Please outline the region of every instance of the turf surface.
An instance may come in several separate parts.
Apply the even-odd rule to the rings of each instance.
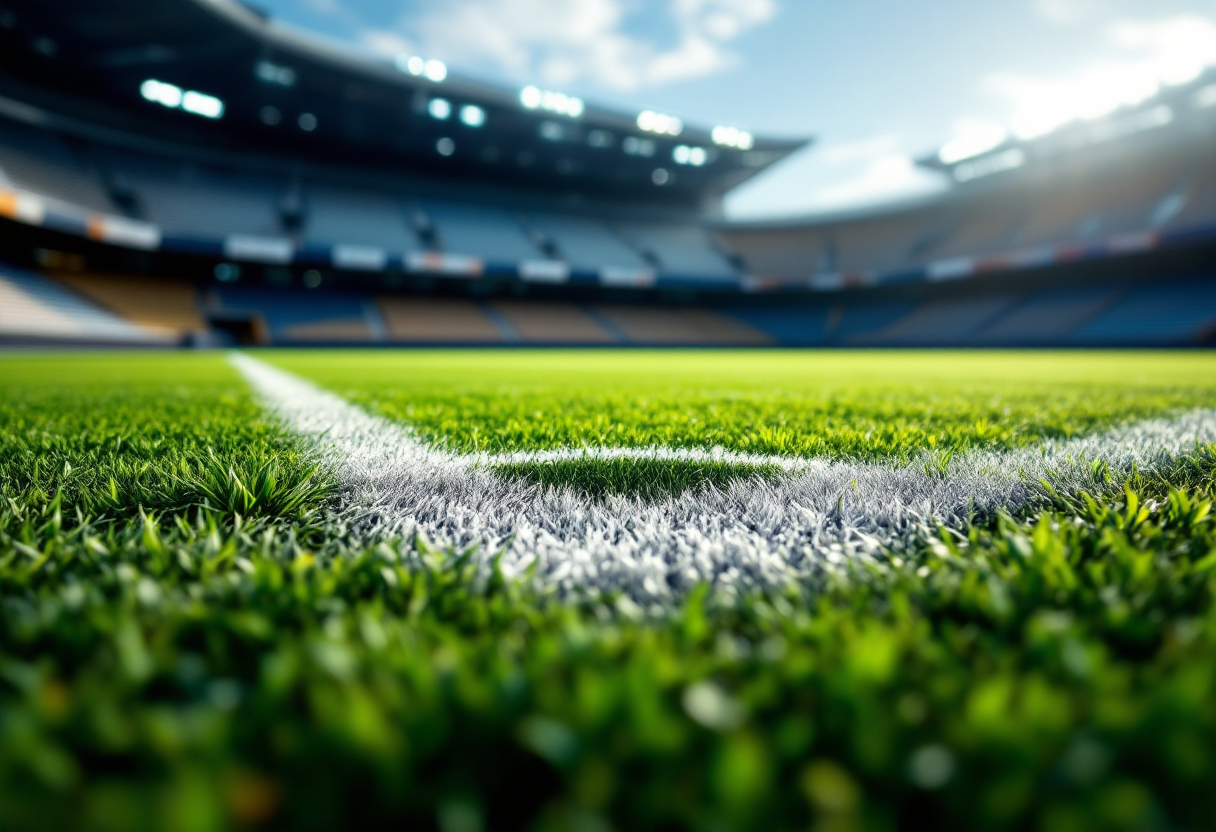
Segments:
[[[497,453],[585,447],[723,448],[741,453],[842,459],[907,461],[927,452],[943,457],[971,447],[1019,448],[1045,438],[1090,433],[1118,422],[1216,402],[1216,361],[1204,354],[975,353],[855,352],[824,355],[793,352],[519,352],[360,352],[355,360],[342,353],[274,352],[262,356],[388,418],[410,425],[431,442],[454,451]],[[571,484],[593,493],[672,493],[704,482],[719,486],[735,478],[771,475],[752,466],[600,461],[574,458],[561,464],[513,464],[503,473],[550,485]]]
[[[0,357],[0,803],[0,828],[217,830],[226,828],[617,829],[1207,829],[1216,826],[1209,785],[1216,774],[1216,533],[1212,520],[1216,448],[1200,448],[1173,468],[1090,495],[1061,494],[1054,510],[949,533],[900,559],[730,604],[699,590],[675,612],[656,616],[616,597],[568,603],[472,569],[459,553],[404,539],[364,547],[326,517],[326,497],[338,485],[263,413],[221,356],[6,356]],[[592,444],[697,446],[881,460],[982,446],[1007,447],[1212,402],[1216,362],[1203,354],[1039,354],[487,353],[284,353],[266,357],[459,449],[527,450]]]

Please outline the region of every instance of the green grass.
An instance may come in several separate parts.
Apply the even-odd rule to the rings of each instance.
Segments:
[[[0,384],[7,393],[0,401],[0,482],[9,498],[36,505],[57,498],[65,508],[93,515],[132,517],[143,511],[179,511],[197,503],[250,516],[294,514],[323,497],[331,486],[284,433],[263,416],[247,387],[221,354],[159,356],[119,354],[100,356],[11,356],[0,359]]]
[[[475,351],[363,352],[267,352],[258,356],[306,377],[388,417],[411,424],[430,439],[458,451],[504,452],[591,446],[708,448],[716,446],[747,453],[859,459],[908,459],[926,448],[1017,447],[1048,437],[1087,433],[1118,421],[1216,402],[1216,356],[1204,353],[1005,353],[849,352],[845,353],[544,351],[515,353]]]
[[[1194,830],[1216,828],[1209,785],[1216,776],[1216,448],[1105,495],[1062,495],[1053,510],[943,536],[893,562],[733,603],[697,591],[675,614],[656,617],[619,598],[587,599],[573,605],[493,576],[480,576],[457,554],[398,539],[364,549],[324,519],[332,482],[259,411],[221,356],[8,356],[0,357],[0,774],[0,828],[132,830],[403,828],[467,832],[504,829],[795,829]],[[276,353],[274,360],[467,450],[652,443],[875,459],[908,456],[926,448],[1005,447],[1213,401],[1213,359],[1203,355],[704,354]]]

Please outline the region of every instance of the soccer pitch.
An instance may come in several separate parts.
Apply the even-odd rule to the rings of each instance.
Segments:
[[[1205,829],[1216,825],[1209,784],[1216,775],[1216,538],[1210,513],[1216,469],[1216,356],[1197,353],[1062,353],[463,351],[262,351],[246,354],[6,354],[0,364],[0,827],[19,829],[433,828],[449,832],[507,829]]]

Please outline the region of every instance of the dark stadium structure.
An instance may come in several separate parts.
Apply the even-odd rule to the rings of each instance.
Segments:
[[[383,61],[301,34],[234,0],[0,0],[0,342],[148,344],[367,344],[1039,346],[1193,346],[1213,343],[1216,333],[1216,80],[1212,73],[1098,120],[1077,122],[1034,140],[1013,140],[966,158],[934,156],[922,161],[951,184],[942,193],[914,203],[799,221],[732,223],[723,220],[723,195],[807,145],[809,140],[768,139],[725,125],[703,130],[662,112],[622,113],[535,86],[519,90],[457,77],[438,61],[407,55]]]

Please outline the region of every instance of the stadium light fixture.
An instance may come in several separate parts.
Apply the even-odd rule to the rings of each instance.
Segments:
[[[520,91],[520,102],[525,109],[532,110],[541,110],[573,118],[579,118],[585,113],[585,104],[582,99],[557,92],[540,89],[534,86],[527,86]]]
[[[682,120],[674,116],[667,115],[648,110],[641,113],[637,119],[637,124],[640,129],[646,132],[675,137],[680,135],[683,131],[684,127]]]
[[[476,128],[482,127],[486,121],[486,115],[485,110],[480,107],[475,105],[468,104],[461,107],[459,117],[461,122],[469,127]]]
[[[217,119],[222,116],[224,109],[224,104],[219,98],[194,91],[188,91],[183,95],[182,110],[211,119]]]
[[[427,110],[431,117],[437,120],[446,120],[451,116],[452,110],[452,105],[448,100],[441,98],[433,98],[428,103]]]
[[[178,109],[210,119],[220,119],[224,112],[224,104],[220,98],[198,92],[184,90],[178,86],[153,79],[148,79],[141,84],[140,91],[143,98],[149,102],[156,103],[171,109]]]
[[[398,70],[415,77],[422,77],[436,83],[444,81],[448,75],[448,68],[444,62],[434,59],[428,59],[415,55],[399,54],[394,61]]]
[[[988,153],[1005,143],[1008,138],[1008,133],[1002,126],[983,124],[976,126],[957,138],[944,145],[938,153],[938,158],[943,164],[950,165]]]
[[[141,86],[141,93],[144,99],[171,108],[180,108],[184,95],[183,90],[175,85],[162,82],[152,79],[148,79]]]
[[[714,143],[719,146],[732,148],[747,151],[753,149],[755,141],[753,135],[749,132],[735,127],[725,126],[716,126],[711,133]]]
[[[677,164],[696,167],[704,166],[708,161],[708,153],[705,148],[683,145],[679,145],[673,149],[673,159]]]

